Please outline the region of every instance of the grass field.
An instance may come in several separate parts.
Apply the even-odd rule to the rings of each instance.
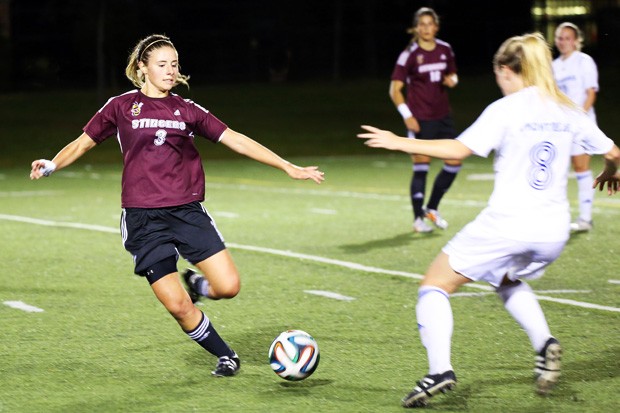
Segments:
[[[491,170],[489,161],[474,159],[467,163],[441,209],[451,223],[448,230],[427,235],[413,234],[406,192],[409,167],[406,157],[381,153],[374,156],[328,157],[293,159],[300,164],[319,163],[329,178],[323,185],[291,181],[277,171],[245,160],[213,160],[206,162],[208,199],[205,203],[218,222],[242,274],[243,290],[234,300],[205,303],[203,308],[243,359],[242,374],[232,379],[212,379],[209,373],[215,360],[181,333],[177,325],[154,298],[145,281],[132,275],[131,257],[123,249],[118,232],[120,167],[81,164],[40,182],[30,182],[22,171],[10,170],[2,175],[1,207],[3,280],[0,286],[0,302],[21,301],[45,311],[32,313],[0,305],[1,337],[0,412],[132,411],[141,412],[195,411],[309,411],[383,412],[400,411],[399,400],[426,371],[425,353],[418,339],[414,315],[417,278],[444,243],[482,208],[491,188],[485,177]],[[620,206],[617,198],[597,197],[595,216],[596,231],[571,238],[563,256],[532,287],[548,300],[541,301],[553,330],[565,347],[564,376],[554,396],[545,399],[534,395],[532,381],[533,355],[526,336],[484,286],[462,289],[467,294],[451,298],[455,316],[454,363],[460,383],[455,391],[432,404],[431,411],[611,412],[617,408],[619,320],[618,288],[617,252]],[[269,368],[266,354],[271,341],[281,330],[301,328],[316,336],[321,349],[321,365],[307,381],[290,383],[278,378]],[[349,302],[310,294],[310,290],[330,291],[355,299]]]
[[[131,258],[122,245],[118,231],[121,169],[116,141],[109,140],[67,169],[39,182],[28,181],[29,162],[36,157],[49,157],[76,135],[100,104],[87,92],[0,96],[0,136],[0,261],[2,265],[0,292],[0,412],[170,412],[174,411],[313,412],[401,412],[400,400],[427,370],[425,352],[418,339],[414,313],[419,276],[444,244],[483,208],[491,190],[491,161],[470,157],[441,206],[442,214],[451,222],[448,230],[427,235],[413,234],[407,191],[411,165],[406,156],[367,149],[353,138],[361,122],[399,130],[400,122],[387,99],[387,84],[373,81],[364,85],[214,86],[187,92],[239,131],[248,133],[298,164],[317,164],[327,173],[324,185],[292,181],[280,172],[230,154],[217,145],[200,143],[207,173],[207,207],[217,221],[242,275],[242,292],[233,300],[204,303],[203,309],[242,358],[242,373],[228,380],[209,377],[216,360],[186,337],[152,294],[145,280],[133,275]],[[432,401],[429,411],[512,412],[617,412],[620,365],[620,277],[618,266],[620,198],[596,194],[594,232],[572,236],[564,252],[543,278],[532,282],[554,333],[561,341],[565,351],[562,381],[551,398],[537,397],[533,390],[533,354],[526,336],[502,308],[498,299],[483,284],[466,287],[451,299],[454,313],[453,361],[459,381],[456,391]],[[318,340],[322,358],[315,375],[304,381],[290,384],[271,372],[266,353],[273,338],[288,327],[306,330]],[[498,92],[485,76],[465,81],[453,100],[459,128],[465,127]],[[601,98],[600,118],[613,127],[612,103]],[[321,290],[352,298],[347,302],[312,293]],[[10,306],[19,301],[44,311],[31,313]],[[571,201],[577,200],[574,179],[569,186]],[[602,162],[596,157],[592,165],[598,169]]]

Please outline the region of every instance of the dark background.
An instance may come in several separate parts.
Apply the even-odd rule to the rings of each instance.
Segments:
[[[411,25],[412,14],[421,6],[432,6],[442,18],[438,37],[451,43],[455,51],[460,73],[465,75],[489,69],[492,55],[502,41],[508,37],[541,28],[531,15],[533,0],[504,1],[496,0],[444,0],[426,1],[404,0],[221,0],[217,1],[109,0],[80,1],[76,0],[0,0],[7,9],[1,45],[3,53],[0,74],[8,81],[2,82],[1,90],[8,91],[55,88],[64,87],[122,89],[130,87],[123,74],[128,54],[138,40],[152,33],[164,33],[171,37],[180,54],[182,72],[192,76],[192,84],[224,82],[272,82],[326,79],[336,81],[366,77],[388,78],[398,55],[411,37],[404,31]],[[598,9],[588,18],[598,25],[597,37],[585,49],[602,65],[616,65],[617,61],[613,38],[618,38],[620,19],[617,8],[600,2]],[[586,23],[572,18],[578,24]]]

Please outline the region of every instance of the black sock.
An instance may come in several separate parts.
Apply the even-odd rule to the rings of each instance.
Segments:
[[[410,186],[410,194],[414,215],[414,219],[423,216],[423,207],[425,192],[426,180],[429,168],[429,163],[418,163],[413,165],[413,174]]]
[[[206,315],[202,312],[202,318],[198,326],[191,331],[186,332],[189,337],[195,341],[210,353],[218,357],[227,356],[231,357],[235,354],[219,335]]]
[[[428,209],[437,210],[439,203],[446,192],[448,191],[461,167],[460,165],[444,165],[441,171],[437,176],[434,183],[432,192],[427,205]]]

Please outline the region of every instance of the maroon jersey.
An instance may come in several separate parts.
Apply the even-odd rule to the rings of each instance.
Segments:
[[[157,208],[175,206],[204,200],[205,188],[204,172],[201,160],[194,142],[195,135],[201,136],[213,142],[218,142],[227,126],[208,111],[197,104],[172,93],[164,98],[151,98],[136,89],[110,99],[94,116],[82,130],[97,143],[101,143],[112,135],[116,135],[123,156],[122,195],[122,207],[149,208]]]
[[[456,73],[456,66],[454,54],[451,47],[448,43],[436,39],[436,47],[431,51],[427,51],[419,47],[418,43],[413,43],[401,53],[394,68],[391,79],[401,81],[406,84],[407,90],[406,102],[414,117],[420,120],[436,120],[444,118],[449,115],[451,111],[446,87],[442,84],[444,76],[448,74]]]

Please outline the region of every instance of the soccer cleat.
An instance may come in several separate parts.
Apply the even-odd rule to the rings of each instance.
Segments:
[[[430,398],[439,393],[445,393],[455,387],[457,380],[454,371],[450,370],[443,373],[432,375],[426,375],[422,380],[418,381],[416,386],[406,397],[401,400],[404,407],[422,407],[426,406]]]
[[[448,226],[448,222],[444,219],[440,215],[437,210],[429,209],[425,208],[424,211],[426,219],[427,218],[438,228],[445,230]]]
[[[423,218],[419,217],[418,217],[414,220],[413,227],[414,232],[421,233],[429,233],[433,231],[433,228],[427,224],[426,223]]]
[[[593,225],[592,221],[588,221],[580,218],[575,222],[570,223],[570,228],[572,232],[586,232],[591,230],[593,226]]]
[[[536,390],[539,395],[547,395],[554,388],[558,381],[561,374],[561,367],[562,349],[559,343],[555,338],[551,337],[547,341],[540,353],[535,358],[536,362],[534,371],[536,379]]]
[[[240,359],[235,352],[232,357],[227,356],[223,356],[218,359],[218,362],[214,371],[212,371],[212,375],[216,377],[227,377],[236,375],[239,371],[240,367]]]
[[[191,299],[194,304],[199,301],[201,296],[198,291],[198,282],[202,276],[191,269],[187,268],[182,274],[186,285],[186,290]]]

